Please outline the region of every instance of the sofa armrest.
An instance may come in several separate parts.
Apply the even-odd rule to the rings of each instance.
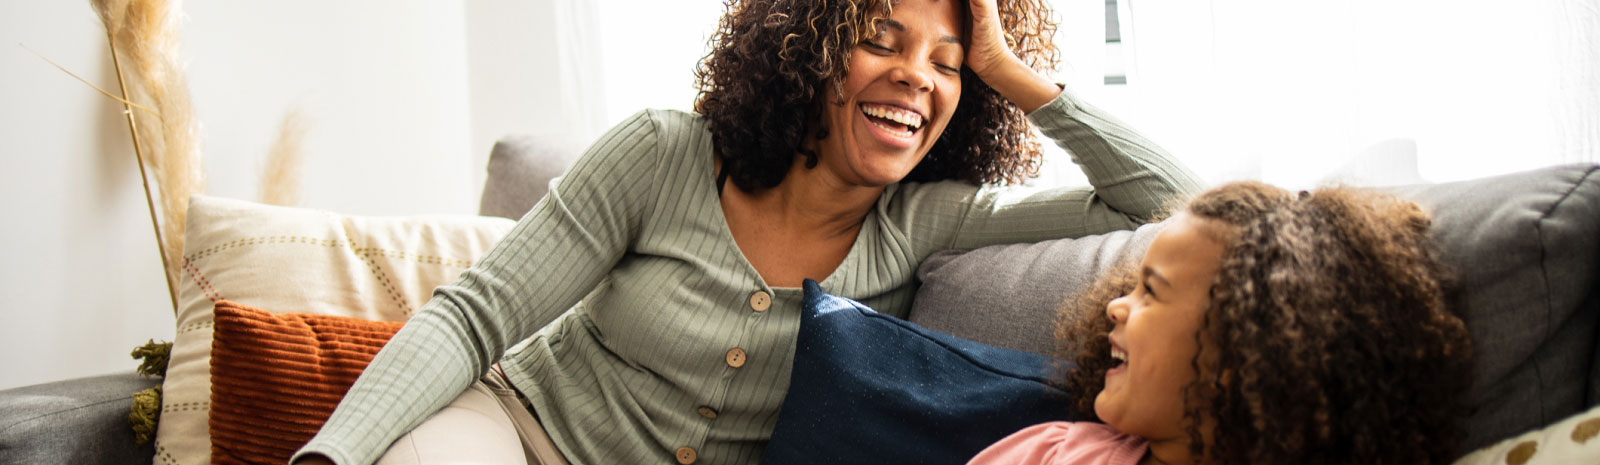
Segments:
[[[150,464],[155,451],[152,443],[136,446],[128,418],[134,393],[160,384],[160,378],[145,378],[132,372],[67,380],[0,391],[0,463]]]

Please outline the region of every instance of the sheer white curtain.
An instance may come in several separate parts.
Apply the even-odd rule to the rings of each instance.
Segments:
[[[1328,0],[1310,3],[1267,0],[1126,0],[1123,36],[1129,55],[1128,83],[1116,110],[1156,137],[1212,181],[1249,178],[1302,187],[1331,179],[1366,184],[1451,181],[1574,161],[1597,161],[1600,151],[1600,0],[1482,1],[1412,0]]]
[[[645,108],[691,109],[696,92],[694,86],[694,68],[708,50],[707,42],[724,10],[720,0],[561,0],[598,5],[605,12],[598,33],[604,73],[601,81],[606,95],[605,120],[615,123]]]
[[[1090,102],[1108,109],[1162,143],[1209,180],[1258,179],[1289,186],[1308,186],[1333,179],[1367,185],[1457,180],[1600,157],[1600,0],[1541,0],[1526,2],[1475,0],[1325,0],[1311,3],[1274,0],[1119,0],[1122,52],[1107,57],[1105,0],[1055,0],[1063,62],[1056,77]],[[566,62],[599,63],[599,79],[571,78],[584,101],[569,103],[600,114],[585,118],[608,126],[645,107],[690,109],[694,95],[692,72],[723,9],[716,0],[552,0],[578,19],[593,18],[593,28],[572,26],[568,32],[589,37],[563,43]],[[1053,150],[1040,183],[1082,182],[1074,167]],[[1105,85],[1104,74],[1124,67],[1127,85]]]

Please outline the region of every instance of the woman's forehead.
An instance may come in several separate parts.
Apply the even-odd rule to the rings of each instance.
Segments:
[[[889,9],[886,15],[880,7],[874,16],[878,16],[886,18],[901,17],[925,17],[932,16],[947,17],[959,21],[965,18],[966,5],[961,2],[950,0],[897,0],[883,5]]]

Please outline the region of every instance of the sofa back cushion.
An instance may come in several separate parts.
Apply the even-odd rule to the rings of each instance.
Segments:
[[[480,215],[518,219],[531,209],[547,192],[549,182],[562,174],[581,153],[581,148],[567,146],[554,139],[529,135],[511,135],[498,140],[492,148],[487,169],[484,189],[480,199]]]
[[[1131,231],[1119,231],[1079,238],[993,246],[967,251],[949,250],[936,253],[920,264],[917,275],[921,283],[907,319],[925,327],[991,345],[1049,356],[1053,355],[1056,347],[1053,330],[1057,309],[1067,300],[1122,262],[1139,260],[1165,223],[1150,223]]]
[[[1472,407],[1465,446],[1472,449],[1562,419],[1600,401],[1600,357],[1596,357],[1596,331],[1600,318],[1600,295],[1596,269],[1600,252],[1600,165],[1569,165],[1467,181],[1387,189],[1398,196],[1418,202],[1434,216],[1433,235],[1441,246],[1443,258],[1456,274],[1458,284],[1452,303],[1469,327],[1476,351],[1474,381],[1467,401]],[[986,343],[1044,354],[1053,352],[1053,324],[1057,307],[1118,260],[1138,260],[1160,225],[1148,225],[1136,231],[937,254],[918,268],[921,285],[908,319],[924,326]]]
[[[1433,233],[1459,282],[1454,302],[1468,326],[1475,346],[1474,381],[1468,399],[1475,410],[1469,418],[1467,447],[1476,448],[1569,417],[1600,400],[1589,392],[1594,369],[1597,324],[1600,320],[1596,267],[1600,260],[1600,165],[1558,167],[1469,181],[1394,189],[1399,196],[1417,201],[1434,215]]]

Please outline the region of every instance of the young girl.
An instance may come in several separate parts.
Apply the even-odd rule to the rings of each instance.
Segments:
[[[1414,204],[1353,189],[1334,188],[1296,195],[1262,183],[1229,184],[1199,195],[1158,234],[1137,269],[1107,277],[1063,311],[1061,358],[1076,362],[1065,383],[1083,396],[1079,408],[1094,412],[1104,424],[1057,422],[1029,427],[991,446],[972,460],[971,464],[1191,464],[1446,463],[1453,458],[1471,347],[1464,324],[1445,307],[1444,272],[1426,235],[1431,220]]]

